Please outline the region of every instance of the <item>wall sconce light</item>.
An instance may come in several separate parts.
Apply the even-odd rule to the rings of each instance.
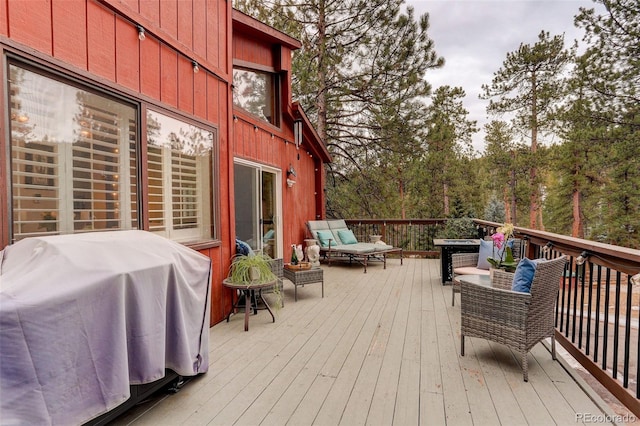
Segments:
[[[237,123],[238,121],[238,117],[235,115],[233,115],[233,119],[234,123]]]
[[[289,188],[293,187],[293,186],[296,182],[295,180],[289,179],[287,177],[286,181],[287,185]]]
[[[137,25],[138,37],[140,41],[144,41],[146,39],[145,30],[141,25]]]
[[[274,135],[272,132],[270,136],[272,140],[273,138],[274,140]]]
[[[629,278],[631,279],[630,280],[633,285],[640,286],[640,273],[638,273]]]
[[[548,242],[542,249],[542,253],[546,254],[551,251],[551,249],[553,245],[551,242]]]
[[[289,176],[297,177],[296,171],[295,171],[294,167],[290,164],[288,169],[286,173],[287,173],[287,178],[291,177]]]
[[[589,255],[587,251],[583,251],[580,256],[579,255],[576,259],[576,265],[580,266],[584,264],[589,256]]]
[[[197,61],[196,60],[192,60],[193,71],[194,73],[198,73],[199,71],[199,66]]]
[[[302,143],[303,139],[303,124],[302,119],[296,119],[294,122],[294,142],[296,146],[296,149],[299,149],[299,147]]]
[[[254,130],[257,134],[258,130],[258,126],[256,125],[254,125]]]

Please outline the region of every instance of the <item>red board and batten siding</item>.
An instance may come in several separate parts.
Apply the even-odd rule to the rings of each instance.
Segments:
[[[231,3],[224,0],[201,2],[186,2],[178,0],[139,1],[135,0],[72,0],[58,1],[42,0],[16,1],[0,0],[0,35],[4,37],[13,51],[41,60],[49,61],[57,68],[112,87],[128,96],[141,98],[208,121],[218,129],[218,165],[215,170],[219,192],[219,236],[223,244],[200,250],[212,259],[213,264],[211,324],[222,321],[230,305],[230,296],[220,283],[226,274],[231,253],[229,171],[227,166],[230,160],[228,115],[231,101],[229,83],[231,56]],[[5,196],[7,183],[3,172],[0,182],[0,212],[3,218],[8,218],[8,201]],[[0,226],[0,247],[9,243],[9,225],[5,219]],[[2,131],[0,153],[1,164],[7,164],[5,155],[7,142]],[[148,32],[145,41],[139,41],[136,23],[143,25]],[[192,59],[198,60],[201,69],[200,73],[193,73]]]

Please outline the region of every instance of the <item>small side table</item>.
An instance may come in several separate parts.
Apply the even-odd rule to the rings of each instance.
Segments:
[[[245,312],[244,325],[244,330],[248,332],[249,320],[249,314],[252,309],[257,313],[257,304],[260,299],[271,315],[274,323],[275,321],[275,317],[265,299],[263,298],[261,289],[265,288],[272,287],[276,284],[275,280],[271,282],[262,284],[250,284],[252,285],[234,283],[224,278],[223,283],[224,286],[235,290],[239,290],[243,292],[245,299],[245,303],[244,308]],[[233,303],[233,295],[232,298],[232,308],[226,319],[228,323],[231,314],[237,309],[238,302]],[[257,293],[256,299],[256,306],[252,307],[251,294],[252,292]]]
[[[319,267],[313,267],[309,269],[305,270],[301,270],[289,269],[285,266],[284,271],[284,277],[291,281],[294,285],[294,300],[297,301],[297,289],[298,285],[303,286],[306,284],[317,283],[321,283],[322,289],[322,297],[324,297],[324,292],[323,269]]]

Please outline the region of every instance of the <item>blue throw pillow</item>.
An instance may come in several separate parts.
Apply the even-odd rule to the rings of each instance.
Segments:
[[[493,245],[493,241],[481,240],[480,245],[478,261],[477,266],[478,269],[489,270],[491,265],[487,260],[488,257],[499,256],[497,249],[494,254]]]
[[[254,253],[252,249],[248,244],[241,240],[237,239],[236,240],[236,253],[240,255],[248,256],[250,255],[254,255]]]
[[[358,242],[355,236],[351,230],[338,230],[338,235],[342,243],[346,245],[351,244],[355,244]]]
[[[317,237],[320,242],[321,247],[329,247],[329,240],[333,240],[333,244],[335,247],[336,243],[334,237],[331,231],[324,230],[321,230],[317,231]]]
[[[515,272],[512,284],[512,290],[520,292],[530,293],[532,281],[536,270],[537,262],[526,258],[522,258],[519,262]]]

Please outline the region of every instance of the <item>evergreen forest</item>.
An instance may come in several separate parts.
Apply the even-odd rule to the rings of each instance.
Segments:
[[[505,52],[503,64],[482,87],[482,98],[488,101],[484,152],[475,152],[470,141],[479,128],[464,106],[465,88],[429,85],[429,70],[443,67],[446,58],[439,56],[429,35],[430,15],[415,16],[414,9],[400,0],[234,0],[234,7],[300,40],[303,46],[293,56],[293,93],[315,125],[334,160],[327,167],[327,216],[341,218],[438,218],[473,217],[628,247],[640,250],[640,3],[636,0],[593,0],[597,7],[577,9],[573,24],[585,32],[579,54],[577,42],[542,30],[534,43],[521,43],[515,51]]]

